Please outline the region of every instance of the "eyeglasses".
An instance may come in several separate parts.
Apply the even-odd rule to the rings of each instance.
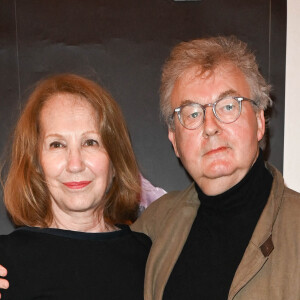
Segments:
[[[211,106],[215,117],[221,122],[227,124],[235,122],[239,117],[241,112],[242,106],[242,101],[248,101],[257,106],[256,101],[243,97],[225,97],[213,103],[202,105],[198,103],[187,103],[175,109],[171,117],[173,119],[176,112],[181,125],[188,129],[192,130],[197,128],[204,123],[206,108]]]

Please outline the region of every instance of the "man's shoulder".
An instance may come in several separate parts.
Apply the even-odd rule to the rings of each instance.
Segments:
[[[147,208],[133,225],[131,225],[132,230],[145,233],[151,237],[152,236],[152,232],[157,230],[156,226],[157,227],[161,227],[167,219],[180,212],[182,207],[193,205],[197,206],[199,201],[195,190],[194,184],[191,184],[187,189],[180,191],[173,191],[166,194],[154,202]]]
[[[267,162],[267,167],[271,173],[274,179],[272,190],[277,192],[274,193],[277,197],[282,195],[283,199],[283,203],[282,204],[287,206],[288,209],[294,209],[298,212],[300,208],[300,193],[287,187],[281,172],[275,167],[271,164]]]
[[[285,187],[283,196],[283,200],[281,210],[285,213],[283,214],[288,214],[289,218],[293,218],[298,225],[300,224],[300,217],[299,219],[300,213],[300,193],[297,192],[287,187]]]
[[[146,210],[147,211],[161,209],[163,209],[167,207],[171,207],[175,205],[177,201],[179,201],[181,198],[182,191],[171,191],[161,197],[152,203],[151,204]]]
[[[300,193],[287,187],[285,187],[285,198],[289,199],[289,201],[292,201],[295,205],[299,205],[300,203]]]
[[[271,172],[274,179],[271,193],[273,201],[272,203],[275,204],[276,212],[277,210],[276,217],[276,222],[277,226],[281,227],[282,231],[285,228],[290,231],[293,227],[293,230],[300,234],[300,217],[299,219],[300,211],[300,193],[297,192],[287,187],[284,181],[284,179],[280,171],[269,163],[268,163],[267,167]]]
[[[157,200],[152,203],[146,210],[145,213],[150,213],[152,214],[153,212],[157,213],[161,211],[165,213],[167,209],[168,210],[182,205],[186,205],[194,202],[196,193],[194,183],[190,184],[186,189],[179,191],[173,191],[169,192],[161,197]]]

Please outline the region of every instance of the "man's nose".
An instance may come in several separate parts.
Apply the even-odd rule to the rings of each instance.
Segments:
[[[203,123],[203,136],[205,137],[212,136],[216,134],[219,134],[221,130],[220,123],[220,122],[216,117],[214,114],[213,109],[212,107],[206,107],[205,113],[205,117]]]
[[[76,148],[77,149],[70,149],[68,153],[67,169],[69,172],[76,173],[81,172],[84,168],[84,162],[82,156],[81,150]]]

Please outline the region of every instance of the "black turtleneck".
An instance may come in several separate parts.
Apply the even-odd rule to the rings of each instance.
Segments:
[[[206,196],[196,184],[197,193],[201,204],[185,245],[171,274],[166,286],[163,299],[166,300],[189,299],[201,299],[220,300],[227,299],[228,293],[236,270],[240,262],[264,207],[267,201],[271,188],[273,179],[271,174],[265,167],[261,151],[255,163],[245,177],[236,185],[224,193],[214,196]]]

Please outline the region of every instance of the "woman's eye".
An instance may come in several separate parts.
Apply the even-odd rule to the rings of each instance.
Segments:
[[[61,143],[56,141],[51,143],[50,144],[50,148],[61,148],[65,146]]]
[[[98,146],[99,144],[96,140],[90,139],[88,140],[87,140],[84,142],[84,146]]]

